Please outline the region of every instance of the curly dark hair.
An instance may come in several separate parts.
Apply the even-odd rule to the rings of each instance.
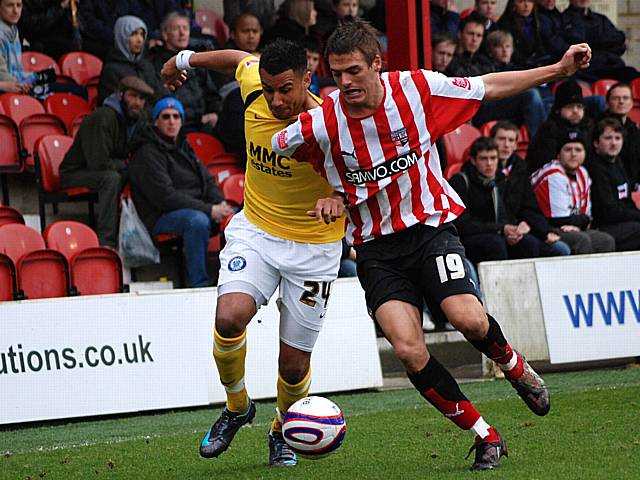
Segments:
[[[294,73],[303,74],[307,71],[307,61],[305,49],[301,44],[280,38],[266,45],[261,55],[259,67],[271,75],[277,75],[291,69]]]

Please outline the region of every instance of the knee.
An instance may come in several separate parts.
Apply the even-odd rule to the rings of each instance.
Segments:
[[[478,299],[472,295],[457,295],[447,298],[442,302],[441,307],[450,323],[467,338],[472,339],[481,339],[486,336],[489,326],[487,315]]]
[[[416,342],[401,341],[397,342],[393,345],[396,356],[403,364],[408,372],[413,373],[419,372],[426,364],[428,357],[428,353],[423,339],[416,339]]]
[[[234,338],[240,336],[245,329],[248,322],[244,313],[238,309],[232,308],[218,308],[216,312],[215,327],[218,334],[225,338]]]
[[[211,223],[209,216],[203,212],[194,210],[189,220],[189,230],[193,232],[197,232],[202,233],[207,235],[208,238]]]
[[[300,383],[304,378],[309,370],[309,364],[304,362],[280,362],[279,367],[279,373],[283,380],[289,384],[294,385]]]

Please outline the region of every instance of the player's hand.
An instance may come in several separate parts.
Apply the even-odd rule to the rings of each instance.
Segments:
[[[172,91],[179,87],[186,81],[187,77],[186,71],[181,71],[177,69],[176,64],[176,56],[172,56],[163,66],[161,72],[162,80],[165,87]]]
[[[592,57],[592,53],[591,49],[587,43],[582,43],[573,45],[566,51],[559,63],[563,71],[565,76],[572,76],[577,70],[588,68]]]
[[[576,226],[572,225],[563,225],[559,228],[564,232],[580,232],[580,228]]]
[[[307,211],[307,216],[316,217],[318,221],[327,224],[334,222],[344,214],[345,207],[344,204],[344,200],[341,196],[335,195],[328,197],[319,199],[316,204],[315,210],[311,210]]]

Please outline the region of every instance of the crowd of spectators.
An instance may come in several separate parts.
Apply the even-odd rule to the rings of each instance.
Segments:
[[[384,2],[371,0],[224,0],[224,21],[229,28],[229,38],[217,38],[214,31],[196,24],[193,2],[181,0],[0,0],[0,92],[34,93],[36,82],[49,84],[45,91],[69,91],[87,96],[83,87],[57,84],[54,77],[39,79],[24,73],[20,59],[23,47],[44,52],[57,60],[67,52],[80,49],[95,54],[104,61],[98,87],[98,108],[85,118],[60,169],[62,187],[86,186],[99,194],[97,231],[102,245],[117,246],[118,197],[124,184],[130,182],[134,201],[151,234],[172,233],[184,237],[189,283],[194,286],[207,285],[205,237],[230,213],[215,182],[197,161],[184,136],[189,132],[204,132],[219,137],[227,150],[245,161],[244,107],[235,78],[203,70],[194,71],[177,92],[169,92],[160,81],[161,66],[181,49],[239,49],[258,56],[262,46],[279,37],[303,43],[312,75],[310,90],[316,95],[333,82],[322,54],[326,40],[340,22],[362,16],[380,27]],[[558,85],[544,85],[504,100],[483,102],[471,123],[478,128],[497,120],[489,135],[473,142],[469,160],[451,181],[469,209],[456,223],[470,259],[475,263],[485,260],[640,249],[640,215],[630,198],[640,182],[640,131],[629,115],[634,103],[630,82],[640,75],[636,69],[623,63],[626,37],[607,17],[590,10],[591,0],[571,0],[566,11],[558,11],[555,0],[509,0],[501,12],[497,0],[475,0],[473,7],[458,13],[455,0],[431,0],[432,69],[457,78],[554,63],[571,43],[588,42],[595,53],[590,68]],[[620,81],[602,97],[583,97],[581,82],[592,82],[605,77]],[[342,273],[354,275],[353,250],[345,245]],[[524,124],[531,139],[527,150],[518,154],[515,150]],[[197,234],[186,230],[185,224],[198,225]]]

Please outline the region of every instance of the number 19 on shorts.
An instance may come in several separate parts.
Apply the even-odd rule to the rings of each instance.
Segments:
[[[464,263],[461,256],[455,252],[447,255],[436,256],[436,263],[441,284],[451,280],[460,279],[465,277]]]

